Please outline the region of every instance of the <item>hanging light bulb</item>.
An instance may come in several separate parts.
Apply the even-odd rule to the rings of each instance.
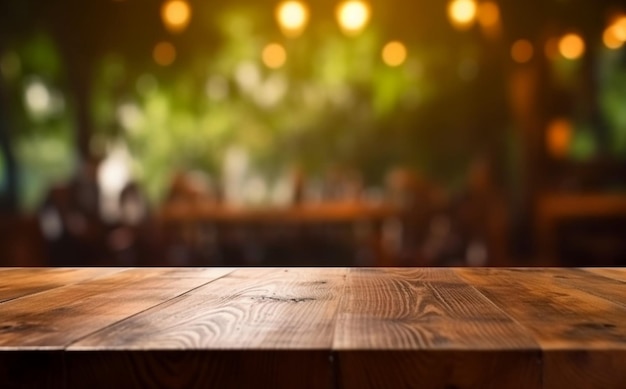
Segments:
[[[351,36],[358,35],[366,26],[370,18],[370,9],[366,2],[356,0],[349,0],[338,5],[336,12],[336,16],[340,27],[345,34]]]
[[[276,10],[275,15],[280,28],[284,35],[291,38],[299,36],[305,30],[309,17],[309,13],[308,9],[304,3],[297,1],[286,1],[279,4]]]
[[[477,5],[475,0],[452,0],[448,5],[448,16],[453,26],[460,30],[465,30],[472,26],[477,15]]]
[[[176,33],[181,32],[186,28],[190,21],[191,15],[191,6],[184,0],[168,0],[163,5],[161,9],[161,16],[166,28],[171,32]]]

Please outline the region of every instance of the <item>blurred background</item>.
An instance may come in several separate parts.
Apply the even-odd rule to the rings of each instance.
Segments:
[[[620,0],[418,0],[299,1],[237,0],[215,2],[191,0],[0,1],[0,266],[375,266],[625,266],[626,260],[626,8]]]

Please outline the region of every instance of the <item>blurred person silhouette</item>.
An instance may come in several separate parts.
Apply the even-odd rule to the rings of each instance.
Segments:
[[[48,244],[51,266],[81,266],[102,265],[107,258],[106,241],[106,226],[100,215],[100,198],[97,174],[100,159],[96,157],[89,157],[79,165],[76,173],[67,183],[63,183],[53,186],[49,191],[40,207],[39,213],[40,229]]]

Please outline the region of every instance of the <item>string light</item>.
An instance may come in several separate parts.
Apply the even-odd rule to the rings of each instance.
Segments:
[[[624,42],[626,42],[626,16],[622,16],[618,18],[606,28],[603,34],[603,41],[606,47],[610,49],[617,49],[623,46]]]
[[[451,22],[454,27],[461,30],[469,28],[473,24],[476,17],[477,11],[477,5],[475,0],[452,0],[448,5],[448,15]]]
[[[281,67],[285,64],[287,57],[286,51],[283,46],[277,43],[268,44],[263,50],[262,57],[263,63],[268,67],[273,69],[277,69]]]
[[[308,8],[302,3],[298,1],[285,1],[276,7],[276,18],[280,28],[284,35],[291,38],[299,36],[304,30],[308,22],[309,16]]]
[[[190,21],[191,15],[191,7],[185,0],[168,0],[163,5],[161,9],[161,17],[166,27],[170,32],[177,33],[182,31],[186,28]]]
[[[559,47],[559,51],[563,57],[567,59],[574,60],[580,58],[584,54],[585,50],[585,44],[582,38],[578,34],[574,33],[570,33],[565,35],[560,39],[558,47]]]
[[[339,25],[343,32],[347,35],[356,35],[364,29],[369,21],[370,17],[370,10],[368,5],[362,1],[354,0],[350,0],[340,4],[337,8],[336,14]]]
[[[396,67],[402,65],[405,61],[407,57],[407,50],[404,44],[397,41],[393,41],[386,44],[383,49],[382,54],[383,61],[389,66]]]

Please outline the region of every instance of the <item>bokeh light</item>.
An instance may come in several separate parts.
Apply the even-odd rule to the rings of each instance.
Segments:
[[[494,27],[498,25],[500,20],[500,10],[497,4],[491,1],[487,1],[479,4],[477,12],[477,18],[479,22],[482,26],[486,28],[490,28]]]
[[[41,115],[46,113],[50,110],[52,101],[50,92],[46,85],[38,80],[36,80],[31,82],[26,86],[24,94],[25,102],[28,109],[33,115]]]
[[[626,41],[626,16],[622,16],[615,19],[605,30],[603,34],[603,41],[606,47],[610,49],[617,49],[621,47]]]
[[[393,41],[386,44],[383,49],[382,54],[383,61],[389,66],[394,67],[400,66],[404,63],[407,57],[407,50],[404,44],[398,41]]]
[[[563,57],[567,59],[574,60],[580,58],[584,54],[585,50],[585,44],[582,38],[578,34],[574,33],[570,33],[563,36],[560,40],[558,45],[559,51]]]
[[[168,66],[172,64],[175,60],[177,55],[175,47],[169,42],[164,41],[159,43],[154,47],[153,54],[153,58],[155,62],[159,65],[164,66]]]
[[[603,36],[603,42],[607,48],[612,49],[618,49],[622,46],[624,42],[619,39],[615,26],[610,26],[605,29]]]
[[[283,46],[277,43],[268,44],[263,50],[262,57],[263,63],[268,67],[273,69],[277,69],[281,67],[285,64],[287,57],[286,51]]]
[[[529,62],[532,58],[534,53],[534,49],[532,43],[525,39],[521,39],[514,42],[511,48],[511,56],[514,61],[521,64]]]
[[[500,9],[497,3],[493,1],[485,1],[478,4],[477,13],[476,17],[484,35],[487,37],[494,39],[500,37],[502,28],[501,23]]]
[[[191,15],[191,7],[185,0],[169,0],[164,3],[161,9],[161,15],[163,22],[168,30],[175,33],[183,31],[186,28],[190,21]]]
[[[561,158],[567,156],[571,145],[573,134],[572,122],[565,118],[556,118],[549,123],[546,133],[546,144],[547,150],[552,157]]]
[[[614,30],[613,32],[618,39],[623,42],[626,42],[626,16],[619,16],[612,24]]]
[[[370,18],[370,10],[368,5],[362,1],[354,0],[349,0],[338,5],[336,14],[339,25],[343,32],[348,35],[355,35],[362,31],[366,26]]]
[[[309,17],[309,11],[305,4],[298,1],[287,1],[280,4],[279,5],[276,10],[276,18],[283,34],[288,37],[297,37],[303,32],[307,24]]]
[[[559,38],[557,37],[551,37],[545,42],[544,51],[545,55],[548,59],[553,60],[557,58],[559,54]]]
[[[475,0],[452,0],[448,5],[448,16],[453,26],[461,30],[469,28],[473,24],[476,17],[477,11],[477,6]]]

